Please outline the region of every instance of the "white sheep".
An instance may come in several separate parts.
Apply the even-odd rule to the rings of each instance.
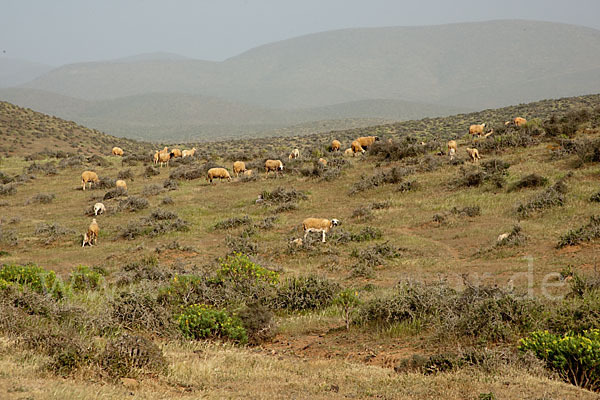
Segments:
[[[288,157],[290,159],[295,159],[299,158],[299,148],[298,150],[297,148],[293,150]]]
[[[213,179],[217,179],[218,178],[219,180],[226,179],[231,182],[231,177],[228,171],[224,168],[216,167],[218,168],[210,168],[207,173],[207,181],[211,182],[212,184]]]
[[[106,208],[104,204],[100,202],[97,203],[96,202],[93,208],[95,217],[96,216],[100,214],[104,214],[106,212]]]
[[[183,150],[182,152],[182,156],[183,158],[188,157],[193,157],[194,155],[197,150],[194,146],[194,148],[190,150]]]
[[[330,220],[326,219],[318,218],[307,218],[302,223],[304,234],[304,239],[305,241],[309,232],[322,232],[322,242],[325,243],[326,239],[326,234],[329,230],[335,226],[339,225],[339,220],[335,219]]]
[[[469,130],[469,134],[475,136],[475,135],[480,136],[484,133],[484,129],[486,125],[485,123],[481,124],[476,124],[470,125]]]
[[[291,244],[296,247],[302,247],[303,243],[303,239],[301,238],[298,238],[291,240]]]
[[[471,161],[475,163],[476,162],[481,158],[477,149],[475,148],[466,148],[466,151],[471,159]]]
[[[120,147],[113,147],[112,152],[113,155],[118,156],[123,156],[124,152]]]
[[[504,234],[500,234],[497,239],[497,242],[500,242],[509,237],[509,233],[502,233]]]
[[[457,143],[455,140],[451,140],[447,142],[448,153],[450,157],[450,160],[453,160],[455,156],[457,149]]]
[[[233,172],[236,177],[238,177],[240,173],[244,173],[246,170],[246,166],[244,162],[242,161],[235,161],[233,165]]]
[[[351,148],[349,148],[344,151],[344,156],[349,156],[353,155],[353,149]]]

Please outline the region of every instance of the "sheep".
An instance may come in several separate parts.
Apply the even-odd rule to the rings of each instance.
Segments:
[[[90,185],[90,189],[92,183],[98,183],[99,181],[98,175],[95,172],[91,171],[84,171],[82,174],[82,187],[85,192],[86,186],[86,185],[89,181]]]
[[[268,176],[269,171],[273,171],[277,174],[277,171],[283,171],[284,167],[282,161],[278,160],[270,160],[270,159],[265,161],[265,167],[266,175],[264,176]]]
[[[235,161],[233,165],[233,173],[234,173],[236,177],[238,177],[240,173],[244,173],[246,171],[246,167],[244,162],[242,161]]]
[[[520,117],[515,117],[514,119],[510,121],[506,121],[505,124],[506,125],[514,124],[515,125],[518,127],[520,127],[526,124],[527,122],[528,121],[524,118]]]
[[[502,233],[504,234],[500,234],[497,239],[497,242],[501,242],[505,239],[509,237],[509,233]]]
[[[356,139],[364,149],[366,149],[372,145],[375,141],[379,141],[381,139],[377,136],[370,136],[366,137],[360,137]]]
[[[301,238],[298,238],[291,240],[291,244],[295,247],[299,248],[303,246],[303,239]]]
[[[174,148],[176,149],[172,149],[170,153],[171,154],[171,158],[178,158],[182,157],[182,151],[180,149]]]
[[[466,148],[466,151],[471,159],[472,162],[479,162],[477,161],[481,158],[477,149],[475,148]]]
[[[153,161],[154,165],[157,165],[159,161],[159,151],[157,150],[153,156]]]
[[[226,179],[231,182],[231,177],[228,171],[224,168],[212,168],[208,170],[206,180],[212,183],[213,179],[219,178],[220,180],[225,179]]]
[[[166,162],[167,167],[169,166],[169,162],[172,156],[172,153],[166,152],[160,152],[159,151],[158,156],[161,168]]]
[[[124,152],[120,147],[113,147],[112,150],[112,154],[116,156],[123,156]]]
[[[354,154],[353,149],[351,148],[349,148],[344,151],[344,156],[349,156]]]
[[[339,225],[339,220],[335,219],[330,220],[326,219],[318,218],[307,218],[302,223],[304,234],[304,241],[306,240],[308,233],[313,232],[322,232],[322,242],[325,243],[326,239],[326,234],[329,230],[335,226]]]
[[[252,176],[253,174],[253,170],[251,169],[247,170],[246,169],[243,173],[243,175],[248,176]]]
[[[120,188],[124,190],[127,190],[127,185],[125,181],[123,180],[117,180],[115,184],[116,184],[116,188]]]
[[[194,146],[194,148],[190,150],[183,150],[182,153],[182,157],[184,158],[190,156],[188,157],[193,157],[194,155],[197,150]]]
[[[455,156],[457,149],[457,143],[455,140],[451,140],[447,142],[448,153],[450,156],[450,160],[453,160]]]
[[[333,140],[330,147],[332,152],[340,151],[341,146],[341,142],[337,140]]]
[[[358,152],[365,153],[365,151],[358,140],[356,140],[352,142],[351,147],[353,154],[354,155],[356,155]]]
[[[318,163],[324,167],[327,166],[327,160],[323,158],[319,158]]]
[[[299,148],[298,150],[297,148],[293,150],[288,157],[291,161],[291,159],[295,159],[299,158]]]
[[[94,218],[90,224],[87,231],[84,235],[82,243],[82,247],[83,247],[87,244],[91,246],[97,244],[97,241],[99,233],[99,227],[95,218]]]
[[[105,205],[103,203],[99,202],[97,204],[96,202],[93,208],[95,217],[96,216],[100,214],[104,214],[106,211]]]
[[[485,123],[481,124],[476,124],[470,125],[469,130],[469,134],[473,136],[478,135],[476,136],[480,136],[484,133],[484,129],[486,125]]]

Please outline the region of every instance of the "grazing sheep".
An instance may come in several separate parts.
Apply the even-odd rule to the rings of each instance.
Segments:
[[[299,158],[299,148],[298,150],[297,148],[293,150],[288,157],[290,159],[295,159]]]
[[[322,165],[323,167],[327,166],[327,160],[323,158],[319,158],[318,163]]]
[[[253,170],[249,169],[251,170],[246,170],[242,173],[246,176],[252,176],[253,174]]]
[[[226,179],[231,182],[231,177],[228,171],[224,168],[212,168],[208,170],[206,180],[212,183],[213,179],[219,178],[219,180]]]
[[[305,241],[309,232],[322,232],[322,241],[324,244],[326,240],[325,237],[326,233],[335,226],[339,225],[339,220],[335,219],[330,220],[326,219],[318,218],[308,218],[303,221],[304,239]]]
[[[302,247],[303,243],[303,239],[301,238],[297,238],[292,240],[291,239],[291,244],[295,246],[296,247]]]
[[[518,127],[520,127],[526,124],[527,122],[528,121],[524,118],[520,117],[515,117],[514,119],[510,121],[506,121],[505,124],[507,126],[511,124],[513,124],[517,126]]]
[[[100,214],[104,214],[106,211],[105,205],[102,203],[98,202],[97,204],[96,202],[93,208],[94,210],[94,215],[96,216]]]
[[[158,155],[159,160],[160,164],[160,167],[163,167],[164,164],[166,164],[168,168],[170,159],[171,159],[172,153],[166,152],[159,152]]]
[[[455,140],[451,140],[447,142],[448,153],[450,156],[450,160],[453,160],[455,156],[457,149],[457,143]]]
[[[366,149],[372,145],[375,141],[379,141],[381,139],[377,136],[369,136],[367,137],[360,137],[356,139],[360,144],[363,149]]]
[[[183,150],[182,153],[182,157],[184,158],[190,156],[188,157],[193,157],[194,155],[197,150],[194,146],[194,148],[190,150]]]
[[[99,233],[99,227],[95,218],[94,218],[90,224],[87,231],[84,235],[82,243],[82,247],[83,247],[87,244],[91,246],[97,244],[97,241]]]
[[[235,161],[233,165],[233,173],[234,173],[236,177],[238,177],[240,173],[244,173],[246,171],[246,167],[244,162],[242,161]]]
[[[493,128],[492,130],[491,128],[490,131],[485,134],[484,137],[485,138],[486,138],[493,134],[494,132]]]
[[[174,148],[176,149],[172,149],[170,153],[171,154],[171,158],[178,158],[182,157],[182,151],[180,149]]]
[[[509,237],[509,233],[504,233],[500,235],[499,235],[497,239],[497,242],[500,242]]]
[[[284,167],[282,161],[278,160],[270,160],[270,159],[265,161],[265,167],[266,175],[264,176],[268,176],[269,171],[273,171],[276,173],[279,171],[283,171]]]
[[[116,156],[123,156],[124,152],[120,147],[113,147],[112,150],[112,154]]]
[[[153,156],[153,161],[154,165],[157,165],[159,161],[159,151],[157,150]]]
[[[470,125],[469,130],[469,134],[473,136],[478,135],[476,136],[480,136],[484,133],[485,123],[481,124],[476,124]]]
[[[341,146],[341,142],[337,140],[333,140],[331,144],[331,152],[340,151]]]
[[[90,171],[84,171],[82,174],[82,185],[84,192],[86,188],[86,185],[89,181],[90,185],[90,189],[91,187],[91,183],[98,183],[99,181],[98,175],[94,172]]]
[[[349,148],[344,151],[344,156],[349,156],[354,154],[353,149],[351,148]]]
[[[352,142],[351,147],[353,154],[354,155],[356,155],[358,152],[365,153],[365,151],[358,140],[356,140]]]
[[[123,180],[117,180],[115,184],[116,184],[116,188],[122,188],[123,190],[127,190],[127,185],[125,181]]]
[[[477,149],[475,148],[466,148],[466,151],[471,159],[472,162],[479,162],[477,161],[481,158]]]

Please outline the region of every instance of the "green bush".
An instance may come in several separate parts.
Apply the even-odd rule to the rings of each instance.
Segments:
[[[86,266],[80,265],[73,270],[70,275],[69,282],[72,289],[77,290],[94,290],[99,289],[104,279],[102,271],[90,268]]]
[[[243,281],[261,281],[273,285],[277,284],[279,280],[279,275],[276,271],[271,271],[251,261],[246,255],[239,253],[234,253],[236,254],[219,259],[220,268],[217,272],[217,278],[224,280],[228,280],[240,283]]]
[[[273,301],[273,305],[275,309],[298,310],[308,310],[324,308],[330,305],[339,289],[339,285],[325,278],[321,278],[316,276],[308,276],[304,277],[298,277],[288,278],[278,289]]]
[[[600,215],[598,216],[591,216],[589,223],[577,229],[568,231],[567,233],[561,236],[557,245],[558,248],[569,246],[573,246],[585,241],[590,241],[595,239],[600,238]]]
[[[61,279],[56,277],[55,271],[50,270],[46,270],[40,267],[33,265],[3,265],[0,271],[0,280],[19,285],[26,286],[38,293],[49,294],[56,298],[61,298],[65,296],[67,289]]]
[[[600,329],[591,329],[579,334],[566,334],[562,337],[545,331],[532,332],[528,337],[521,339],[519,349],[523,351],[531,351],[539,358],[544,361],[550,369],[554,370],[566,381],[583,388],[595,391],[600,391]]]
[[[182,313],[176,316],[179,328],[183,335],[189,339],[228,339],[243,344],[248,341],[248,335],[240,319],[231,316],[224,310],[215,309],[210,306],[202,304],[193,304],[183,309]]]

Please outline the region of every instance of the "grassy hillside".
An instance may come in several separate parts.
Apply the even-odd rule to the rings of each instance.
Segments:
[[[20,85],[28,82],[48,72],[53,69],[53,67],[46,65],[18,59],[9,58],[4,56],[0,56],[0,88],[10,87]]]
[[[0,97],[12,103],[64,118],[120,136],[148,140],[161,140],[168,137],[174,140],[215,140],[223,138],[273,136],[274,130],[284,129],[298,133],[313,133],[336,129],[348,129],[354,127],[363,127],[387,122],[453,114],[465,110],[449,107],[395,100],[375,99],[318,107],[294,110],[272,109],[212,97],[177,93],[155,93],[131,96],[108,100],[83,100],[35,89],[11,88],[0,90]]]
[[[76,154],[83,153],[87,155],[94,154],[107,154],[114,146],[118,146],[129,151],[142,151],[149,148],[148,144],[127,139],[119,138],[105,134],[97,130],[84,127],[71,121],[67,121],[31,110],[16,106],[11,103],[0,101],[0,154],[7,156],[23,156],[45,151],[51,153],[62,152],[66,157],[67,153]]]
[[[300,397],[323,398],[557,398],[566,399],[597,398],[597,394],[564,382],[536,356],[518,351],[519,340],[538,330],[560,335],[600,326],[599,278],[594,266],[600,244],[598,222],[600,131],[599,95],[541,102],[443,119],[430,119],[325,135],[207,143],[198,147],[197,157],[173,161],[170,167],[154,168],[142,148],[127,160],[110,156],[108,147],[95,159],[77,157],[29,161],[19,156],[3,158],[0,167],[0,364],[5,372],[0,378],[0,398],[89,398],[263,398]],[[375,131],[383,138],[362,157],[346,157],[326,151],[329,135],[344,139]],[[338,218],[342,223],[327,234],[326,244],[312,234],[299,247],[291,241],[304,236],[300,226],[306,217]],[[228,168],[242,158],[256,175],[210,184],[203,179],[208,168],[218,165]],[[93,216],[92,205],[99,200],[107,206],[107,213],[96,217],[101,230],[96,246],[81,248],[81,238]],[[467,138],[467,125],[486,119],[495,132],[487,139]],[[282,175],[265,177],[261,169],[265,158],[281,158],[286,165]],[[95,169],[102,182],[83,192],[79,176],[83,169]],[[438,154],[448,137],[458,138],[457,160]],[[524,128],[505,127],[503,121],[519,111],[531,121]],[[476,165],[466,159],[465,146],[477,147],[483,159]],[[286,154],[295,146],[301,147],[301,159],[288,161]],[[115,179],[126,179],[127,192],[114,190]],[[192,329],[198,321],[207,321],[206,331]],[[318,165],[320,156],[328,160],[326,168]],[[496,240],[501,233],[509,234],[505,241]],[[221,318],[221,325],[210,323],[211,318]]]
[[[586,72],[600,67],[600,32],[589,28],[555,23],[515,20],[495,21],[434,26],[349,29],[308,35],[262,46],[221,62],[194,60],[155,60],[126,63],[111,62],[78,64],[63,66],[25,85],[29,88],[40,89],[82,99],[108,99],[156,92],[201,94],[265,107],[302,108],[381,98],[433,103],[444,101],[447,105],[469,108],[495,107],[524,101],[522,91],[504,92],[505,88],[527,86],[526,99],[537,99],[583,93],[573,91],[581,86],[581,78]],[[586,91],[597,92],[600,88],[594,80],[587,83]],[[546,85],[549,81],[564,82],[562,86]],[[504,95],[496,98],[497,91]]]

